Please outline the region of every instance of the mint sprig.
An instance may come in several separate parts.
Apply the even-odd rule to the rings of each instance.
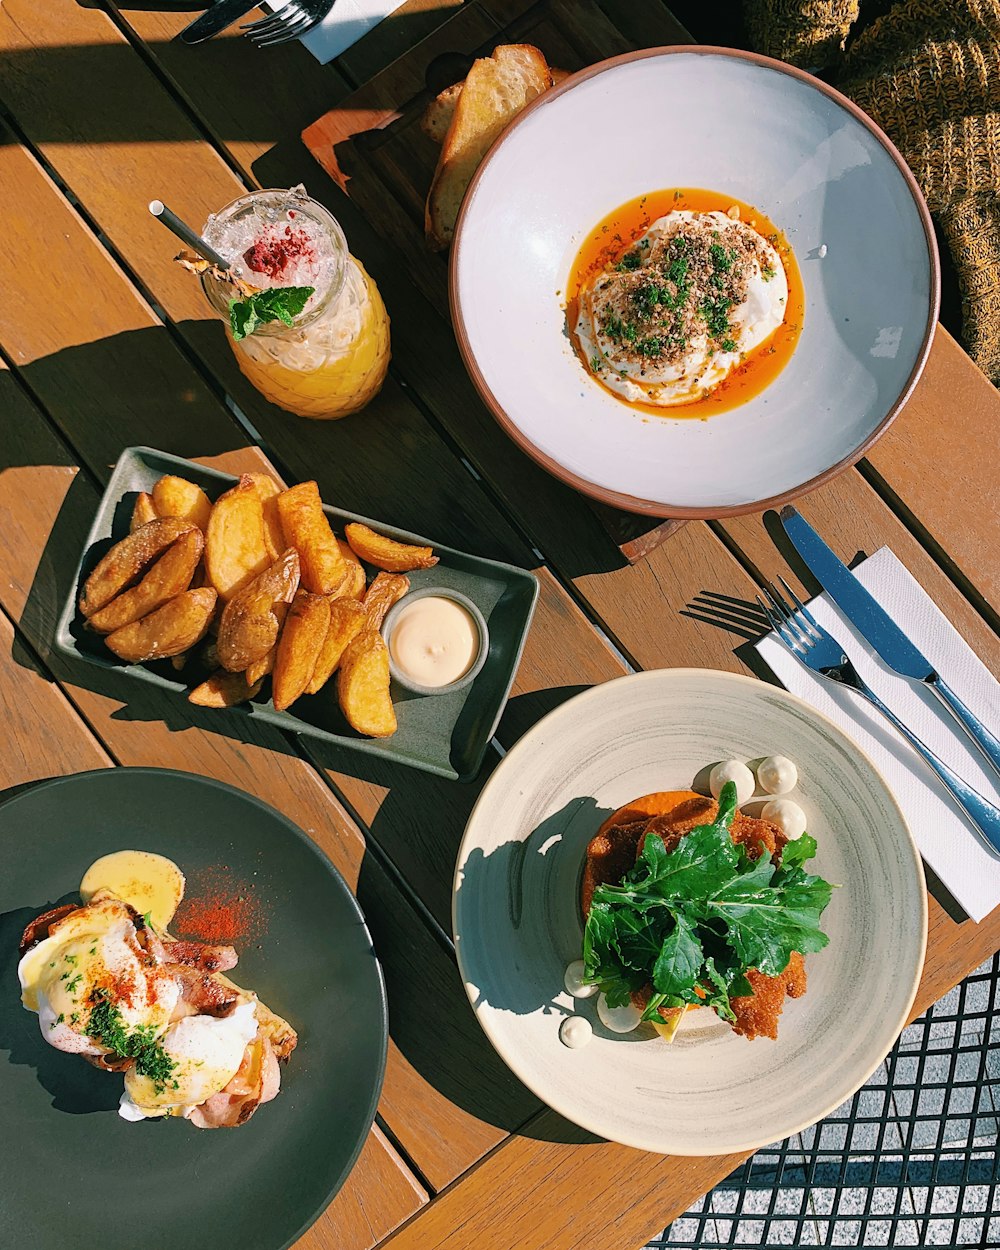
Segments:
[[[302,312],[308,300],[315,291],[314,286],[301,287],[276,287],[251,294],[242,299],[231,298],[229,305],[230,326],[234,340],[239,341],[253,333],[259,325],[279,321],[290,327],[295,317]]]
[[[651,983],[654,990],[643,1019],[658,1019],[659,1007],[710,1006],[724,1019],[734,1019],[730,999],[753,993],[745,974],[751,967],[770,977],[785,971],[793,952],[807,953],[821,950],[829,941],[818,925],[834,886],[804,869],[803,864],[815,854],[816,842],[809,834],[786,844],[777,867],[764,849],[758,859],[751,859],[744,844],[733,844],[729,831],[736,811],[736,788],[731,782],[723,786],[715,822],[691,830],[670,853],[656,834],[646,837],[638,860],[619,885],[603,884],[595,890],[584,933],[584,958],[587,978],[598,985],[612,1007],[626,1005],[632,993]]]

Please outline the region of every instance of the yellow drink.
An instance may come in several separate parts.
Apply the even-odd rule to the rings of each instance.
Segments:
[[[237,341],[228,327],[228,301],[236,293],[232,287],[208,278],[203,286],[213,307],[226,315],[228,336],[241,371],[266,399],[295,414],[316,419],[334,419],[359,411],[376,395],[384,382],[390,357],[389,319],[375,283],[349,251],[337,221],[322,207],[297,188],[287,192],[262,190],[241,198],[209,220],[205,235],[244,280],[258,287],[313,286],[316,290],[291,327],[275,320]]]

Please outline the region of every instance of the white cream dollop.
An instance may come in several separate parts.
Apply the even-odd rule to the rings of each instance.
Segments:
[[[768,821],[777,826],[788,839],[793,840],[799,837],[806,831],[807,823],[805,814],[802,808],[795,802],[786,798],[779,798],[772,800],[765,805],[761,814],[764,820]]]
[[[584,960],[573,960],[567,967],[564,976],[564,985],[567,992],[575,998],[588,998],[597,993],[597,985],[587,981]]]
[[[798,779],[797,768],[791,760],[782,755],[771,755],[762,760],[757,768],[757,781],[761,790],[769,794],[776,795],[786,794],[795,788]]]
[[[716,764],[711,771],[709,779],[710,790],[714,798],[718,799],[726,782],[733,781],[737,789],[737,807],[745,804],[754,794],[756,783],[752,772],[744,762],[734,759],[730,759]]]
[[[641,1012],[631,1003],[621,1007],[612,1007],[608,1005],[605,995],[600,993],[597,1002],[597,1010],[600,1021],[611,1031],[624,1034],[635,1030],[641,1022]]]
[[[562,1021],[559,1031],[560,1040],[570,1049],[578,1049],[586,1045],[591,1041],[593,1034],[592,1024],[586,1018],[576,1015],[572,1015]]]

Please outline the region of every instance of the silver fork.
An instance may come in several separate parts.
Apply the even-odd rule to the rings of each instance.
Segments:
[[[911,745],[938,776],[994,851],[1000,853],[1000,810],[967,784],[901,722],[860,677],[839,643],[821,627],[785,581],[778,578],[794,605],[794,609],[769,582],[764,585],[769,605],[758,596],[757,600],[770,624],[789,651],[811,671],[835,684],[847,687],[862,696],[875,706]]]
[[[247,37],[262,46],[272,46],[293,40],[304,34],[324,18],[333,6],[334,0],[290,0],[283,8],[262,19],[240,27]]]

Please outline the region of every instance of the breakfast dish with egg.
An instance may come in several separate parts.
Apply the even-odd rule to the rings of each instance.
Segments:
[[[766,386],[791,356],[802,322],[801,284],[790,248],[772,224],[750,206],[707,191],[679,189],[642,196],[608,215],[581,247],[570,278],[567,319],[580,358],[589,374],[622,400],[662,415],[702,417],[744,401]]]
[[[768,793],[787,793],[795,784],[795,766],[783,756],[772,756],[758,764],[758,782],[743,761],[727,761],[713,768],[710,783],[715,798],[684,790],[652,793],[624,805],[607,818],[587,846],[579,901],[585,922],[583,958],[568,967],[565,986],[576,999],[597,995],[597,1014],[612,1032],[628,1032],[646,1021],[671,1042],[687,1011],[708,1007],[746,1039],[778,1037],[778,1023],[786,998],[801,998],[808,988],[804,955],[824,949],[828,941],[818,924],[834,887],[803,867],[816,854],[816,842],[805,830],[805,818],[796,804],[785,798],[772,819],[739,811],[758,786]],[[564,1023],[559,1036],[572,1049],[589,1030]]]
[[[165,857],[142,851],[120,851],[97,860],[82,878],[80,904],[68,903],[45,912],[29,922],[20,940],[18,972],[23,1006],[37,1015],[42,1038],[57,1050],[81,1056],[95,1067],[125,1076],[119,1114],[127,1120],[180,1116],[200,1128],[239,1127],[280,1091],[280,1061],[287,1060],[299,1040],[293,1027],[225,975],[239,959],[233,946],[174,939],[167,929],[183,897],[185,880],[179,868]]]

